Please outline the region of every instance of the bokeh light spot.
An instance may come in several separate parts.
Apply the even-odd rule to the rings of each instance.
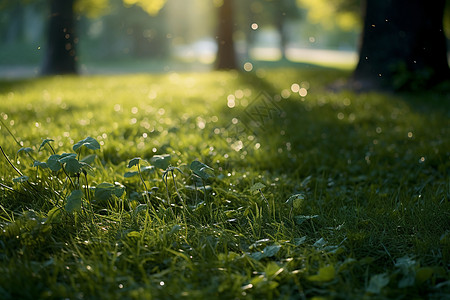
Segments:
[[[253,70],[253,66],[252,63],[248,62],[247,61],[244,65],[244,70],[248,72],[252,71]]]
[[[307,94],[308,93],[306,89],[304,88],[300,88],[299,93],[299,94],[301,97],[305,97]]]

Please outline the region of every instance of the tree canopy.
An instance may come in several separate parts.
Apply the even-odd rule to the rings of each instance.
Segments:
[[[139,6],[150,15],[154,16],[155,15],[162,9],[167,1],[168,0],[123,0],[124,4],[129,6],[133,5],[137,5]]]
[[[361,26],[361,19],[360,12],[361,0],[337,0],[333,1],[327,0],[296,0],[298,6],[304,8],[308,11],[307,16],[308,20],[313,23],[319,24],[328,29],[334,28],[336,26],[343,30],[347,30],[348,31]]]

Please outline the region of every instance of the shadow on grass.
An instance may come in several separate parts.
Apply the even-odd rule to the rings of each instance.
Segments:
[[[335,93],[324,89],[327,81],[323,74],[330,73],[330,79],[336,78],[336,70],[319,68],[294,71],[294,78],[298,76],[299,81],[308,81],[308,93],[304,98],[291,91],[291,85],[296,82],[282,82],[284,74],[276,70],[265,69],[265,76],[258,76],[253,73],[241,74],[239,78],[243,85],[250,85],[254,92],[246,107],[242,106],[234,108],[233,114],[229,119],[228,124],[235,118],[243,124],[242,130],[247,132],[233,138],[232,133],[226,132],[230,147],[241,159],[242,167],[249,166],[272,172],[288,174],[297,178],[304,178],[310,175],[321,176],[325,173],[331,178],[346,180],[355,183],[364,182],[382,188],[393,188],[399,185],[412,184],[422,185],[431,180],[441,180],[448,176],[450,166],[445,157],[450,147],[448,137],[450,133],[448,94],[444,99],[439,92],[431,92],[420,95],[371,93],[357,94],[350,91]],[[252,117],[249,106],[260,106],[259,111],[263,116],[257,114]],[[261,92],[271,98],[269,102],[260,99]],[[222,115],[230,115],[230,109],[225,106]],[[236,142],[240,138],[242,147],[236,147]],[[341,76],[346,76],[347,72],[340,72]],[[321,76],[316,82],[315,76]],[[273,106],[267,105],[272,100]]]

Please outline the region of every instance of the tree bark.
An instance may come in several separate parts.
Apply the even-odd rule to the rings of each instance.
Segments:
[[[76,39],[75,34],[75,22],[73,6],[75,0],[50,0],[50,5],[51,13],[48,26],[48,34],[47,47],[43,65],[41,72],[44,75],[69,74],[77,73],[77,60],[75,44]]]
[[[450,74],[447,59],[446,41],[443,29],[443,13],[445,5],[445,0],[437,0],[430,2],[419,0],[366,0],[364,25],[359,56],[359,61],[352,78],[353,85],[357,88],[366,89],[376,88],[397,90],[406,89],[425,88],[448,79]]]
[[[218,33],[217,38],[218,48],[215,65],[215,69],[221,70],[222,69],[237,69],[237,63],[233,37],[234,30],[233,9],[233,0],[224,0],[222,5],[219,9],[219,14]]]

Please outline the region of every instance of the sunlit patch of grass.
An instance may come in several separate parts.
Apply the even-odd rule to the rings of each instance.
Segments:
[[[2,119],[0,145],[9,159],[28,179],[32,187],[20,179],[5,158],[1,156],[0,230],[0,298],[124,298],[139,299],[162,298],[307,298],[322,296],[330,298],[397,297],[443,298],[449,292],[450,212],[448,197],[450,164],[448,159],[450,146],[448,96],[433,92],[417,95],[397,95],[377,93],[356,94],[348,91],[332,92],[325,87],[347,72],[307,67],[303,69],[258,69],[253,72],[172,73],[161,75],[124,75],[116,76],[56,77],[0,82],[0,110]],[[248,108],[262,91],[272,98],[280,112],[265,120],[262,127],[246,134],[244,147],[235,147],[225,137],[234,121],[244,122]],[[39,150],[43,138],[54,139],[50,143],[58,154],[76,152],[78,160],[94,154],[91,173],[70,179],[61,171],[50,172],[36,168],[25,152],[30,150],[34,159],[45,162],[52,153],[47,145]],[[72,206],[66,206],[73,185],[83,191],[82,209],[71,213]],[[83,147],[74,151],[73,146],[88,136],[99,142],[100,150]],[[154,155],[170,154],[170,167],[155,162]],[[195,159],[213,168],[213,177],[206,175],[209,169],[191,165]],[[123,191],[105,198],[95,197],[97,191]]]

